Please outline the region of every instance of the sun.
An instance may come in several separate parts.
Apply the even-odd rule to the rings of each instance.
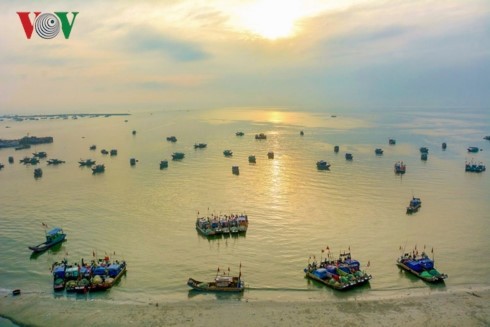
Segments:
[[[251,33],[266,39],[275,40],[281,38],[293,37],[297,32],[297,21],[301,18],[300,1],[291,0],[287,1],[273,0],[260,0],[241,8],[237,18],[237,23],[244,29]]]

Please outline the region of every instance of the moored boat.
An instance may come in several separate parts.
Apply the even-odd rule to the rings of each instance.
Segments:
[[[353,155],[350,153],[346,153],[345,155],[345,159],[350,161],[353,160]]]
[[[434,260],[429,258],[425,252],[422,252],[421,256],[419,256],[415,249],[412,254],[406,253],[399,257],[396,262],[397,266],[411,273],[425,281],[432,283],[443,282],[448,276],[437,271],[434,266]]]
[[[396,144],[396,140],[391,138],[390,140],[389,138],[389,145],[395,145]]]
[[[379,148],[376,148],[375,150],[375,154],[378,155],[383,155],[383,151],[384,153],[383,149]]]
[[[328,170],[330,166],[330,165],[327,161],[321,160],[316,163],[316,165],[318,170]]]
[[[160,169],[168,168],[168,162],[167,160],[164,160],[160,161]]]
[[[205,143],[195,143],[194,146],[195,150],[196,149],[200,148],[198,149],[206,148],[207,146],[207,144]]]
[[[171,137],[167,137],[166,140],[170,142],[174,142],[173,143],[177,142],[177,138],[174,136],[169,136]]]
[[[56,227],[46,232],[46,241],[42,243],[35,246],[29,246],[28,248],[34,252],[36,253],[45,251],[46,250],[55,245],[64,241],[66,237],[66,235],[61,228]]]
[[[238,136],[242,136],[245,134],[243,133],[245,132],[239,131],[235,133],[237,137]]]
[[[427,161],[428,157],[428,153],[421,153],[421,160],[426,161]]]
[[[394,165],[394,170],[396,174],[405,174],[406,170],[406,165],[402,162],[396,162]]]
[[[336,145],[334,147],[334,152],[337,153],[339,152],[339,147],[340,146]]]
[[[56,165],[60,164],[65,163],[65,161],[54,158],[53,159],[49,159],[47,162],[48,165]]]
[[[269,151],[267,155],[268,157],[268,159],[274,159],[274,152],[273,151]]]
[[[419,198],[413,197],[412,200],[411,199],[408,208],[407,206],[406,212],[407,214],[411,214],[417,212],[418,210],[421,206],[421,199]]]
[[[85,160],[81,159],[79,162],[79,165],[82,166],[91,166],[95,164],[97,162],[91,159],[87,159]]]
[[[212,236],[216,235],[216,232],[212,229],[210,220],[203,217],[196,219],[196,228],[199,232],[205,236]]]
[[[172,155],[172,159],[175,160],[180,160],[184,158],[185,156],[185,154],[181,152],[174,152]]]
[[[263,140],[267,139],[267,136],[263,133],[259,133],[261,134],[256,134],[255,137],[255,139],[259,140]]]
[[[94,167],[92,167],[92,170],[93,174],[100,173],[101,173],[105,171],[105,165],[103,164],[99,164]]]
[[[250,155],[248,158],[249,163],[256,163],[256,159],[255,155]]]
[[[232,173],[235,175],[239,175],[239,166],[232,166]]]
[[[64,290],[65,286],[65,270],[68,268],[66,259],[60,263],[56,262],[52,265],[53,285],[53,290],[56,291],[60,291]]]
[[[224,150],[223,153],[225,157],[229,157],[233,155],[233,152],[230,150]]]
[[[372,276],[366,272],[361,270],[360,262],[351,258],[351,254],[343,252],[337,260],[332,260],[327,257],[319,262],[308,263],[308,265],[304,270],[307,278],[314,280],[337,290],[344,290],[356,287],[369,282]]]
[[[486,170],[486,166],[481,162],[479,163],[473,161],[469,162],[466,162],[465,165],[465,171],[468,172],[474,172],[478,173],[482,172]]]
[[[479,152],[479,148],[477,147],[468,147],[467,150],[468,152],[475,153]]]
[[[211,292],[243,292],[245,288],[245,284],[241,277],[241,267],[240,272],[238,276],[220,275],[216,275],[213,281],[209,282],[204,282],[189,278],[186,284],[193,289],[198,291]],[[219,274],[219,267],[218,272]]]
[[[42,169],[40,168],[36,168],[34,171],[34,176],[35,178],[39,178],[42,177],[43,173]]]
[[[423,154],[424,153],[428,153],[429,151],[430,150],[426,147],[420,147],[419,151]]]

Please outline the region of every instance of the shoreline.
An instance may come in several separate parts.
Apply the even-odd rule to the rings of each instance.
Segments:
[[[8,319],[19,326],[43,326],[62,325],[68,318],[73,326],[85,325],[96,326],[210,326],[217,323],[238,326],[299,326],[317,324],[324,326],[342,323],[351,326],[488,326],[490,322],[490,289],[474,290],[470,287],[453,292],[411,295],[404,297],[391,296],[379,299],[367,299],[349,298],[342,300],[279,300],[269,301],[248,299],[238,300],[219,300],[185,301],[138,304],[117,303],[110,301],[91,300],[83,302],[67,299],[45,298],[33,293],[16,296],[3,294],[0,298],[0,317]]]

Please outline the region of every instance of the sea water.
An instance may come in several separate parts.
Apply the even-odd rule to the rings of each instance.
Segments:
[[[436,269],[450,276],[445,284],[431,288],[438,292],[460,287],[490,286],[490,263],[487,259],[490,246],[490,173],[465,173],[465,161],[476,160],[490,165],[490,142],[482,139],[490,133],[490,117],[486,111],[434,109],[337,111],[328,113],[280,108],[231,108],[213,110],[135,111],[126,116],[107,116],[15,121],[8,119],[0,120],[0,139],[16,139],[25,136],[53,136],[55,142],[17,151],[13,148],[0,149],[0,162],[6,165],[0,172],[0,288],[76,300],[98,299],[126,303],[138,303],[210,299],[216,296],[189,292],[186,282],[189,277],[205,281],[212,280],[218,271],[238,275],[240,270],[248,288],[240,298],[267,299],[375,297],[384,294],[404,294],[413,289],[428,289],[430,285],[399,271],[394,262],[401,252],[424,251],[434,258]],[[128,271],[117,286],[104,293],[80,295],[53,292],[50,268],[54,262],[66,259],[70,262],[89,261],[95,256],[128,261]],[[369,285],[342,294],[305,279],[303,269],[311,261],[330,256],[335,258],[348,250],[373,277]],[[245,236],[207,239],[195,230],[195,217],[238,213],[248,214],[249,228]],[[27,247],[44,241],[44,225],[64,228],[68,241],[42,254],[33,256]],[[44,150],[50,158],[65,160],[64,164],[48,166],[45,159],[35,166],[21,164],[18,160]],[[78,160],[90,158],[106,166],[105,173],[93,174],[89,167],[79,167]],[[413,215],[406,215],[406,207],[413,195],[422,199],[422,208]],[[393,165],[402,160],[408,167],[405,175],[395,175]],[[318,171],[315,163],[326,159],[331,165],[329,170]],[[429,148],[428,161],[421,161],[419,150],[423,146]],[[185,159],[171,161],[172,152],[185,152]],[[118,149],[117,156],[102,155],[100,149]],[[32,173],[35,167],[42,167],[43,177],[35,179]],[[169,160],[168,168],[159,170],[159,161]],[[467,153],[469,145],[480,148],[479,153]],[[208,143],[205,149],[194,149],[194,143]],[[255,140],[257,133],[267,134],[267,140]],[[165,140],[172,134],[179,140],[175,144]],[[374,148],[383,148],[384,155],[375,156]],[[227,148],[233,151],[232,158],[222,155]],[[255,165],[248,162],[249,154],[257,157]],[[353,153],[353,161],[345,160],[345,152]],[[240,175],[231,174],[234,165],[240,168]],[[128,161],[133,157],[139,160],[134,167]],[[388,145],[389,138],[396,138],[396,145]],[[267,159],[268,151],[274,151],[274,159]],[[8,164],[8,156],[15,157],[15,163]],[[443,141],[448,145],[446,151],[440,147]],[[341,151],[334,153],[334,145],[339,145]],[[244,136],[235,136],[236,131],[244,131]]]

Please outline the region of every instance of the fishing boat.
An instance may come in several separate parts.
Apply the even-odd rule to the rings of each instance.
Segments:
[[[475,161],[465,162],[465,171],[468,172],[474,172],[478,173],[482,172],[486,170],[486,166],[481,162],[479,163],[473,162]]]
[[[127,272],[127,266],[125,261],[118,261],[118,260],[111,262],[107,256],[102,260],[101,258],[97,263],[93,263],[92,271],[93,276],[90,281],[88,288],[89,291],[103,291],[108,289],[115,285],[121,278],[123,274]]]
[[[94,167],[92,167],[92,170],[93,174],[100,173],[101,173],[105,171],[105,165],[103,164],[99,164]]]
[[[68,266],[67,265],[67,261],[65,260],[60,263],[57,262],[53,263],[52,267],[53,283],[53,290],[56,291],[60,291],[64,290],[65,286],[65,270],[70,267]]]
[[[136,165],[136,162],[139,161],[135,158],[130,158],[130,166],[132,166]]]
[[[447,144],[448,143],[444,142],[442,144],[442,149],[445,150],[446,150],[447,146]]]
[[[215,230],[211,227],[211,223],[210,220],[203,217],[196,219],[196,228],[199,232],[205,236],[212,236],[216,235],[216,234]]]
[[[235,175],[239,175],[239,166],[232,166],[232,173]]]
[[[423,154],[424,153],[428,153],[429,151],[430,150],[426,147],[420,147],[419,151]]]
[[[84,160],[82,159],[78,162],[80,166],[91,166],[95,164],[97,162],[91,159],[88,159]]]
[[[340,146],[336,145],[334,147],[334,152],[337,153],[339,152],[339,147]]]
[[[206,148],[207,146],[207,144],[205,143],[195,143],[194,146],[195,149],[199,149]]]
[[[249,163],[256,163],[256,159],[255,155],[250,155],[248,158]]]
[[[375,150],[375,154],[378,155],[383,155],[383,151],[384,152],[381,148],[376,148]]]
[[[101,154],[106,155],[109,153],[106,149],[102,149],[101,152]]]
[[[412,254],[406,253],[399,257],[396,262],[397,266],[411,273],[425,281],[432,283],[443,282],[448,276],[437,271],[434,267],[434,260],[429,258],[425,252],[422,252],[420,257],[415,249]]]
[[[243,214],[236,216],[234,216],[234,219],[236,219],[238,226],[238,232],[241,233],[246,233],[248,228],[248,216]]]
[[[223,153],[225,157],[229,157],[233,155],[233,152],[230,150],[224,150]]]
[[[91,150],[96,150],[96,145],[92,145],[88,148]]]
[[[110,156],[116,156],[118,154],[118,150],[116,149],[111,149],[110,152]]]
[[[175,160],[180,160],[184,158],[185,156],[185,154],[181,152],[174,152],[172,155],[172,159]]]
[[[479,148],[477,147],[468,147],[467,150],[468,152],[475,153],[479,152]]]
[[[65,161],[54,158],[53,159],[49,159],[47,162],[48,165],[56,165],[60,164],[65,163]]]
[[[413,197],[412,200],[411,199],[408,208],[407,206],[406,212],[407,214],[411,214],[417,212],[418,210],[421,206],[421,199],[419,198]]]
[[[300,136],[304,136],[304,132],[302,129],[300,132]]]
[[[394,139],[389,139],[389,145],[395,145],[396,144],[396,140]]]
[[[327,161],[321,160],[316,163],[316,165],[318,170],[328,170],[330,166],[330,165]]]
[[[360,262],[351,258],[351,253],[344,253],[340,255],[338,260],[330,260],[328,257],[318,263],[315,261],[312,263],[309,262],[307,267],[304,270],[307,278],[321,283],[337,290],[344,290],[356,287],[369,282],[372,276],[366,272],[361,270]]]
[[[61,228],[56,227],[45,233],[46,241],[42,243],[35,246],[29,246],[28,248],[34,252],[35,253],[43,252],[44,251],[55,245],[64,241],[66,237],[66,235]]]
[[[160,169],[168,168],[168,162],[167,160],[164,160],[160,161]]]
[[[423,161],[427,161],[428,157],[428,153],[421,153],[421,160]]]
[[[39,158],[45,158],[47,157],[47,153],[42,151],[40,152],[33,153],[33,156]]]
[[[490,140],[490,136],[487,136],[483,137],[483,139],[488,140]]]
[[[209,282],[204,282],[189,278],[186,284],[193,289],[198,291],[211,292],[243,292],[245,288],[244,282],[241,278],[241,270],[238,276],[220,275],[216,276],[213,281]],[[219,274],[219,267],[218,272]]]
[[[273,151],[270,151],[267,153],[268,159],[274,159],[274,152]]]
[[[239,131],[235,133],[237,137],[238,136],[244,136],[244,132],[240,131]]]
[[[255,137],[256,140],[263,140],[267,139],[267,136],[263,133],[259,133],[261,134],[256,134]]]
[[[174,136],[169,136],[171,137],[167,137],[166,140],[170,142],[174,142],[173,143],[177,142],[177,138]]]
[[[394,170],[396,174],[405,174],[406,170],[406,165],[402,162],[396,162],[394,166]]]
[[[34,171],[34,176],[35,178],[39,178],[42,177],[43,173],[42,169],[40,168],[36,168]]]
[[[353,160],[353,155],[350,153],[346,153],[345,155],[345,159],[350,161]]]

